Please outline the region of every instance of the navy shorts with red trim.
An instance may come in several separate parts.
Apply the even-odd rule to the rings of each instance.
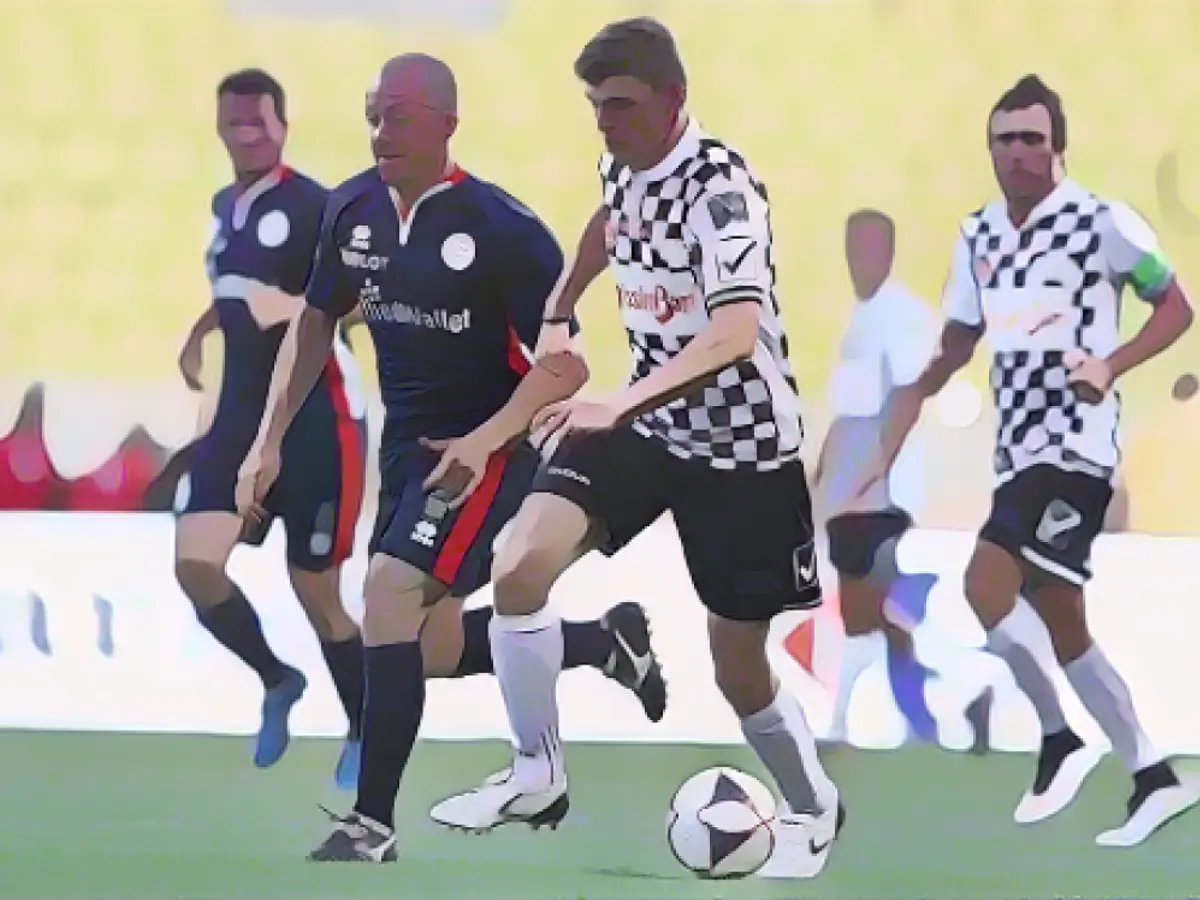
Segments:
[[[443,499],[424,490],[423,481],[436,464],[436,454],[426,451],[412,452],[401,476],[385,477],[369,553],[380,553],[404,561],[449,587],[453,596],[466,597],[489,583],[495,546],[499,533],[518,510],[529,490],[540,463],[540,455],[524,441],[508,453],[493,455],[481,484],[460,508],[451,511]]]
[[[281,474],[264,502],[271,519],[263,527],[243,538],[244,543],[261,544],[275,518],[282,520],[285,529],[288,563],[305,571],[322,572],[342,563],[352,554],[356,527],[363,501],[366,453],[366,422],[352,416],[340,370],[333,361],[299,411],[283,442]],[[210,431],[198,442],[188,473],[188,498],[182,514],[235,511],[234,494],[238,472],[258,430],[261,410],[256,407],[240,408],[238,403],[221,403]]]

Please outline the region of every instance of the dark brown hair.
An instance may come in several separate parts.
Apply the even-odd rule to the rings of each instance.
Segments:
[[[224,77],[219,84],[217,90],[218,99],[227,94],[240,97],[251,97],[270,96],[273,100],[275,111],[281,123],[287,125],[285,93],[279,81],[264,70],[257,68],[249,68],[232,73]]]
[[[634,78],[659,91],[671,85],[686,86],[686,74],[673,36],[665,26],[653,18],[639,17],[611,23],[594,36],[584,47],[573,66],[576,76],[593,87],[612,77],[625,76]]]
[[[1051,126],[1051,147],[1057,153],[1063,153],[1067,145],[1067,122],[1059,94],[1047,86],[1040,77],[1034,74],[1030,74],[1023,77],[1000,97],[989,115],[989,130],[991,117],[997,112],[1009,112],[1026,109],[1036,106],[1043,106],[1049,114]]]

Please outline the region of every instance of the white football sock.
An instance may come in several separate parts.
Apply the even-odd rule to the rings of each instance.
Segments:
[[[885,658],[887,649],[885,637],[881,630],[847,637],[843,645],[841,663],[830,729],[831,737],[844,740],[848,731],[848,711],[854,688],[860,676],[874,663]]]
[[[781,690],[772,704],[744,719],[741,724],[747,741],[776,781],[781,793],[794,813],[818,813],[832,808],[837,802],[837,789],[824,770],[818,757],[814,737],[802,708],[793,696]]]
[[[489,625],[489,634],[496,676],[500,684],[517,750],[523,754],[550,758],[557,775],[561,762],[556,686],[563,660],[563,640],[561,619],[547,607],[530,616],[510,616],[494,615]]]
[[[1007,663],[1019,688],[1032,703],[1040,723],[1043,735],[1051,735],[1068,727],[1055,686],[1036,652],[1037,643],[1044,638],[1044,626],[1035,611],[1019,598],[1013,611],[987,633],[987,648]]]
[[[1064,666],[1067,677],[1082,703],[1112,743],[1113,751],[1132,773],[1162,761],[1163,757],[1142,730],[1128,686],[1097,645],[1093,644],[1082,656]]]

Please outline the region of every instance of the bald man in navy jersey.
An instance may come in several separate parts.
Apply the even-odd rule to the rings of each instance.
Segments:
[[[463,599],[489,582],[496,538],[526,496],[541,459],[525,437],[534,415],[548,404],[573,395],[586,380],[586,365],[570,352],[531,365],[546,299],[556,288],[565,264],[557,242],[535,214],[505,191],[462,170],[449,157],[449,141],[458,124],[456,81],[444,63],[423,55],[408,55],[387,62],[366,102],[376,165],[337,187],[327,205],[305,308],[290,329],[278,362],[267,413],[239,484],[239,508],[255,518],[279,468],[280,446],[290,422],[317,378],[339,318],[358,307],[375,342],[380,387],[386,411],[380,455],[381,493],[364,593],[367,685],[362,766],[356,806],[310,856],[313,861],[387,862],[398,858],[393,818],[398,787],[421,723],[430,653],[447,640],[463,647],[459,674],[491,670],[488,608],[461,614]],[[666,693],[641,607],[625,602],[595,622],[565,623],[562,645],[564,665],[592,665],[636,693],[651,720],[662,718]]]

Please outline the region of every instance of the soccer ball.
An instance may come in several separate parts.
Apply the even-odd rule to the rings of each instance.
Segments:
[[[760,781],[741,771],[727,767],[717,767],[702,771],[688,779],[675,793],[667,819],[667,837],[670,848],[681,865],[703,878],[723,879],[744,877],[758,871],[769,858],[774,846],[773,822],[777,806],[772,794]]]

